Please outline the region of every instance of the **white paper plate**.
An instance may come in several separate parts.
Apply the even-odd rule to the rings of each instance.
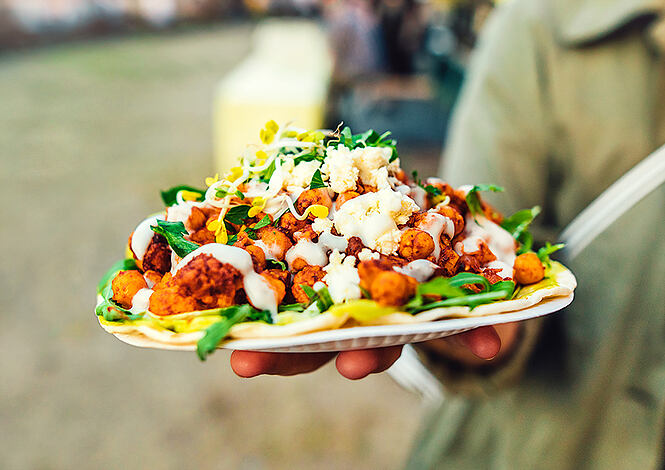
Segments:
[[[572,302],[574,293],[567,296],[545,299],[536,305],[519,311],[468,318],[447,319],[429,322],[409,324],[377,326],[363,326],[316,332],[292,337],[257,339],[232,340],[219,345],[223,349],[281,352],[318,352],[351,350],[392,346],[425,341],[444,337],[483,326],[494,325],[536,318],[562,309]],[[184,350],[195,351],[196,345],[147,344],[141,337],[116,333],[115,336],[126,343],[142,347],[156,347],[161,349]]]

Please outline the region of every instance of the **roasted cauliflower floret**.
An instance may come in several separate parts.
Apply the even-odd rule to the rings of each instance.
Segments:
[[[164,276],[160,273],[156,272],[156,271],[149,270],[144,273],[144,278],[153,284],[152,285],[152,286],[156,285],[160,283],[163,277]]]
[[[152,238],[148,246],[142,261],[137,260],[137,264],[142,271],[153,270],[163,274],[167,272],[171,269],[171,250],[165,238],[161,235],[155,234]]]
[[[366,248],[363,243],[361,237],[353,236],[348,239],[347,247],[345,251],[346,255],[356,256],[357,258],[359,252]]]
[[[513,277],[516,283],[524,285],[535,283],[541,281],[544,277],[545,269],[541,261],[535,253],[525,253],[520,255],[515,259],[513,273]]]
[[[184,266],[170,279],[164,280],[157,286],[150,300],[150,310],[159,315],[170,315],[195,310],[227,307],[234,304],[237,291],[242,289],[242,276],[240,272],[229,264],[222,263],[210,255],[201,254]]]
[[[331,209],[332,207],[332,200],[330,197],[326,188],[319,188],[315,189],[309,189],[302,192],[298,198],[295,204],[297,210],[301,215],[310,205],[321,205]],[[315,216],[310,215],[310,219]]]
[[[347,191],[338,195],[335,204],[336,209],[339,210],[345,202],[359,196],[360,195],[358,192],[354,191]]]
[[[417,281],[411,277],[394,271],[386,271],[379,272],[374,278],[369,291],[372,299],[382,305],[393,306],[400,306],[406,303],[415,293],[417,285]]]
[[[424,231],[412,228],[409,228],[402,234],[398,249],[400,256],[410,261],[417,259],[426,259],[434,250],[435,246],[434,241],[428,233]]]
[[[164,316],[193,311],[197,310],[199,306],[196,299],[181,292],[178,286],[173,285],[154,291],[150,298],[150,311],[157,315]]]
[[[359,286],[369,292],[374,280],[382,271],[394,271],[393,268],[394,264],[385,258],[380,259],[376,260],[361,261],[357,267],[360,281]]]
[[[455,228],[455,236],[459,234],[463,231],[465,226],[465,222],[464,218],[460,212],[455,208],[451,206],[443,206],[436,209],[438,213],[452,220]]]
[[[256,232],[258,237],[267,248],[269,252],[265,255],[271,255],[275,258],[281,261],[283,260],[287,251],[291,248],[293,244],[287,235],[285,234],[277,228],[270,225],[260,229]]]
[[[277,304],[280,304],[283,300],[286,294],[286,286],[285,282],[271,272],[271,270],[261,272],[261,276],[269,282],[270,286],[275,293]]]
[[[249,245],[244,248],[250,255],[252,259],[254,270],[259,273],[265,269],[266,265],[266,257],[264,252],[261,248],[254,245]]]
[[[148,287],[143,275],[139,271],[133,270],[127,271],[120,271],[112,281],[113,300],[117,302],[121,306],[126,309],[132,308],[132,300],[138,291]]]
[[[280,228],[289,236],[293,236],[294,233],[304,229],[307,225],[307,220],[300,221],[290,212],[288,211],[282,215],[278,223]]]
[[[486,264],[497,259],[484,240],[478,240],[477,244],[478,248],[476,251],[464,253],[475,258],[476,258],[481,266]]]
[[[300,286],[304,284],[310,287],[313,287],[315,283],[322,280],[326,274],[322,267],[318,266],[310,266],[308,265],[295,274],[293,281],[292,292],[296,302],[303,303],[309,302],[309,298],[302,288]]]

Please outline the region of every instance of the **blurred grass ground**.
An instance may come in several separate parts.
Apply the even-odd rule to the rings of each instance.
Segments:
[[[126,346],[102,331],[93,315],[95,282],[112,262],[121,257],[128,234],[140,219],[160,207],[158,189],[181,182],[199,185],[212,170],[210,125],[212,92],[216,81],[246,54],[251,28],[237,25],[193,30],[169,35],[152,35],[59,46],[0,57],[0,246],[4,247],[0,269],[0,436],[0,465],[3,469],[140,468],[166,469],[399,468],[407,453],[421,412],[417,399],[395,385],[385,373],[354,384],[338,377],[331,366],[309,376],[285,379],[274,378],[238,379],[228,370],[228,353],[220,350],[202,365],[194,354],[143,350]]]

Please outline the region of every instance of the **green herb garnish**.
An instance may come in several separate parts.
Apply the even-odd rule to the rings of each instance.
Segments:
[[[248,304],[231,306],[218,311],[224,318],[210,326],[205,330],[205,334],[197,343],[197,355],[201,360],[205,360],[210,354],[214,352],[219,344],[227,335],[232,326],[236,324],[247,320],[252,321],[265,321],[272,324],[272,318],[269,312],[265,311],[260,311]]]
[[[324,188],[327,186],[326,185],[323,181],[322,176],[320,170],[317,169],[313,175],[309,186],[309,189],[313,189]]]
[[[267,269],[279,269],[283,271],[285,271],[288,269],[286,264],[284,262],[274,259],[266,259],[266,263]]]
[[[234,195],[238,197],[239,199],[244,200],[245,197],[243,193],[239,190],[234,191],[230,191],[230,188],[222,187],[221,187],[216,190],[216,195],[218,198],[222,198],[227,196],[230,195]]]
[[[478,185],[474,185],[469,191],[466,196],[466,201],[470,212],[474,218],[475,221],[475,215],[483,214],[482,204],[479,197],[478,192],[482,191],[503,192],[505,188],[490,184],[480,184]]]
[[[551,260],[549,255],[565,247],[565,244],[561,243],[553,245],[546,241],[546,245],[538,250],[537,255],[538,257],[545,266],[549,268],[551,267]]]
[[[233,207],[229,209],[224,218],[225,221],[236,225],[242,225],[248,217],[248,213],[251,208],[251,205],[239,205]]]
[[[161,191],[161,197],[163,201],[166,206],[171,206],[177,203],[177,195],[179,192],[184,190],[192,193],[196,193],[200,196],[195,200],[199,201],[203,201],[206,191],[186,185],[179,185],[169,189]]]
[[[534,206],[533,208],[521,210],[509,217],[503,220],[500,226],[510,233],[521,244],[517,254],[520,254],[529,251],[533,244],[533,238],[531,234],[528,230],[529,226],[535,218],[541,211],[540,206]]]
[[[294,303],[292,304],[283,304],[279,305],[278,310],[280,312],[291,311],[296,312],[300,312],[304,311],[307,306],[307,303]]]
[[[165,237],[166,241],[175,253],[182,258],[193,251],[200,247],[200,245],[194,242],[185,239],[184,236],[189,234],[182,222],[172,222],[157,220],[157,226],[152,226],[150,227],[152,231]]]
[[[370,147],[383,147],[390,148],[392,151],[389,161],[391,162],[398,158],[398,154],[396,149],[397,141],[391,138],[391,132],[386,132],[380,135],[375,131],[371,129],[363,133],[353,135],[349,127],[344,127],[340,133],[338,139],[329,141],[328,145],[335,147],[342,145],[350,149]]]
[[[503,299],[508,299],[513,295],[515,288],[515,283],[511,281],[500,281],[491,285],[487,279],[480,275],[471,273],[461,273],[451,278],[439,277],[418,286],[416,294],[405,306],[406,311],[414,314],[423,311],[441,307],[456,306],[468,306],[472,309],[479,305]],[[481,286],[481,291],[477,293],[462,286],[471,284]],[[432,296],[442,297],[442,300],[431,300]]]
[[[310,300],[310,305],[315,302],[320,313],[324,312],[330,308],[334,303],[331,298],[327,287],[322,288],[317,291],[311,287],[305,284],[301,284],[300,286],[306,294]]]

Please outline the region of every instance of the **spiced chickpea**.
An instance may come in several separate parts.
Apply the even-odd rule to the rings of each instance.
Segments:
[[[112,283],[113,299],[124,308],[131,308],[133,298],[140,289],[148,287],[143,275],[138,271],[134,270],[130,270],[128,271],[120,271],[113,280]]]
[[[545,269],[541,261],[535,253],[525,253],[520,255],[515,259],[513,273],[513,277],[518,284],[532,284],[541,281],[544,277]]]
[[[435,246],[434,241],[428,233],[414,228],[409,228],[401,236],[399,247],[399,255],[410,261],[417,259],[423,259],[428,257],[434,250]]]

